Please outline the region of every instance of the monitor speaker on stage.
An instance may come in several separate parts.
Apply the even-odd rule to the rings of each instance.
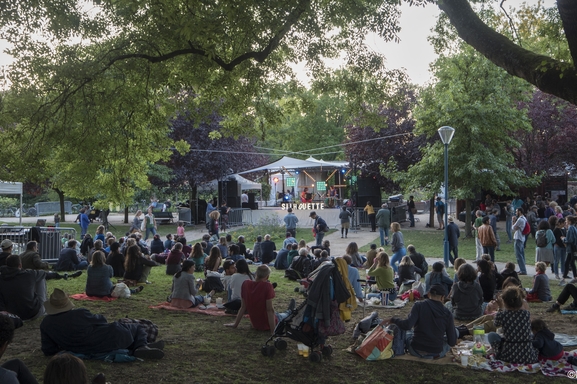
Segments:
[[[377,180],[371,177],[364,178],[360,177],[358,180],[358,192],[359,196],[379,196],[381,195],[380,191],[380,187]],[[376,202],[371,201],[373,205],[380,204],[380,197]]]

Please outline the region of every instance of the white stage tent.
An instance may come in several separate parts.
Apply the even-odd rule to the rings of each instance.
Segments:
[[[318,160],[310,157],[306,160],[295,159],[284,155],[282,158],[272,163],[263,166],[240,172],[239,174],[251,173],[252,172],[267,170],[271,172],[278,172],[281,170],[293,170],[300,169],[321,168],[325,167],[336,168],[343,168],[347,167],[349,163],[345,161],[328,161]]]
[[[225,177],[226,180],[230,180],[232,178],[236,180],[240,186],[241,190],[261,190],[263,186],[259,183],[254,182],[243,177],[238,174],[232,174]],[[218,187],[218,180],[215,179],[207,183],[203,184],[199,187],[199,190],[207,190],[212,189],[216,190]]]
[[[22,212],[22,204],[23,182],[14,182],[0,181],[0,195],[20,195],[20,208],[19,212]],[[20,214],[19,219],[19,224],[22,225],[22,214]]]

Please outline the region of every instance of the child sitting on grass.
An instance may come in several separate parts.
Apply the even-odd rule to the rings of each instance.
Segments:
[[[527,301],[532,302],[536,302],[545,301],[543,302],[551,301],[552,298],[549,285],[549,281],[548,277],[545,272],[547,267],[544,262],[537,262],[535,265],[536,276],[535,274],[533,281],[533,286],[528,292]]]
[[[563,346],[553,338],[556,336],[553,332],[548,329],[546,323],[541,319],[536,319],[531,321],[531,330],[534,336],[533,343],[532,341],[533,346],[539,350],[539,360],[559,360],[564,354]]]
[[[515,270],[515,264],[511,262],[506,262],[505,267],[500,273],[503,279],[505,279],[509,277],[513,277],[518,280],[519,280],[518,274]]]
[[[466,264],[466,260],[462,258],[456,258],[453,263],[455,273],[453,281],[456,283],[459,281],[458,272],[459,269],[461,265]]]

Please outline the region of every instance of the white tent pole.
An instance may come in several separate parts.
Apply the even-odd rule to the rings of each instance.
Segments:
[[[20,210],[19,221],[19,225],[22,226],[22,221],[23,211],[22,206],[23,206],[22,189],[20,192]]]

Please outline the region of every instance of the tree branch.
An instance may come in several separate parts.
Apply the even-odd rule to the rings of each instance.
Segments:
[[[577,105],[577,72],[574,66],[522,48],[504,36],[487,26],[472,9],[467,0],[438,0],[438,7],[446,13],[462,39],[495,64],[515,76],[521,78],[534,85],[543,91],[559,97]],[[566,7],[568,13],[573,12],[577,5],[571,4]],[[570,0],[559,0],[557,4],[564,3],[576,3]],[[575,24],[576,18],[571,18],[566,24]]]

